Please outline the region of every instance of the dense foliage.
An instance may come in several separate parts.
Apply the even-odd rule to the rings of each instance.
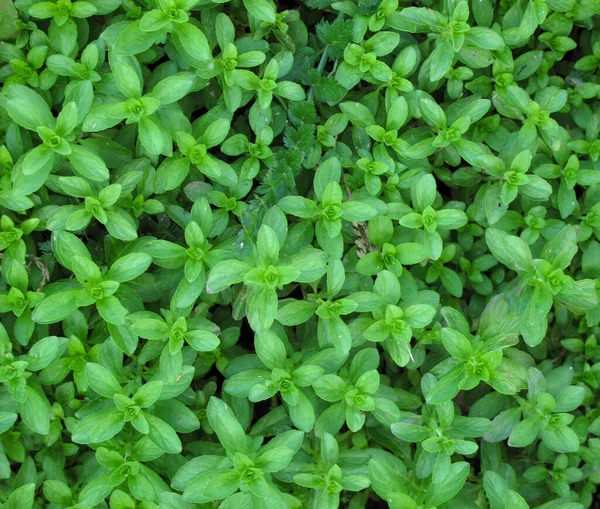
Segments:
[[[220,509],[435,509],[580,509],[592,507],[600,476],[600,305],[600,0],[362,0],[282,2],[267,0],[0,0],[0,502],[5,508]]]

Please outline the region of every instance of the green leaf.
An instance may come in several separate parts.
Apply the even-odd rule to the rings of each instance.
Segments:
[[[335,402],[343,398],[346,388],[346,384],[339,376],[328,374],[321,377],[313,386],[313,388],[319,397],[326,401]]]
[[[530,417],[519,422],[512,430],[508,440],[508,444],[513,447],[525,447],[534,441],[538,434],[538,430],[540,426],[539,421],[536,417]]]
[[[403,317],[410,326],[416,328],[422,328],[430,324],[434,317],[435,317],[436,311],[434,307],[424,304],[415,304],[405,309]]]
[[[497,260],[510,269],[519,272],[531,272],[534,270],[532,257],[530,249],[524,241],[501,230],[491,228],[486,230],[485,236],[486,242],[490,250]]]
[[[115,296],[110,295],[96,301],[96,306],[101,317],[108,323],[115,325],[120,325],[124,323],[125,317],[128,313],[126,309]]]
[[[186,334],[186,342],[195,350],[199,352],[208,352],[216,349],[220,345],[220,341],[218,337],[214,334],[208,331],[200,330],[194,330],[196,331],[191,331]]]
[[[285,304],[277,310],[276,320],[283,325],[290,326],[298,325],[307,321],[314,313],[317,307],[315,303],[304,301],[293,301]]]
[[[230,407],[225,402],[215,397],[211,397],[208,404],[207,415],[212,428],[214,429],[221,443],[230,454],[240,453],[247,454],[253,449],[251,438],[246,436],[242,428]]]
[[[147,32],[142,31],[140,27],[140,20],[129,23],[116,39],[114,47],[115,51],[118,55],[134,55],[142,53],[150,48],[157,40],[161,35],[161,31]]]
[[[149,428],[148,436],[153,443],[166,453],[173,454],[177,454],[181,452],[182,446],[180,439],[174,429],[164,421],[150,414],[146,413],[145,416],[148,422]]]
[[[161,80],[153,89],[149,95],[160,101],[161,105],[167,105],[178,101],[187,95],[193,86],[194,84],[194,75],[181,73]]]
[[[51,171],[56,159],[56,153],[48,147],[44,145],[35,148],[26,154],[23,160],[23,174],[27,176],[38,174],[46,174]]]
[[[448,475],[439,483],[433,483],[427,491],[426,503],[432,506],[437,506],[450,500],[461,490],[468,476],[470,468],[468,462],[457,462],[451,465]]]
[[[32,509],[34,505],[34,500],[36,488],[35,483],[27,483],[13,490],[10,494],[4,506],[7,509]]]
[[[564,227],[558,234],[553,236],[545,245],[541,256],[555,267],[561,269],[566,269],[569,265],[576,254],[578,250],[577,243],[577,235],[575,227],[569,225]]]
[[[43,435],[47,435],[50,431],[50,409],[47,398],[32,388],[28,386],[25,388],[26,394],[26,402],[19,402],[19,413],[24,423],[34,432]]]
[[[452,41],[447,38],[440,38],[434,50],[431,54],[428,60],[430,61],[430,80],[434,82],[439,80],[449,71],[452,66],[454,58],[454,51]]]
[[[137,238],[137,233],[132,223],[133,222],[130,218],[126,220],[124,215],[113,211],[107,211],[106,215],[107,219],[106,228],[111,235],[117,239],[125,241],[131,241]]]
[[[284,344],[277,335],[270,331],[264,331],[264,332],[255,336],[254,342],[257,355],[268,368],[276,368],[282,366],[287,356]]]
[[[106,275],[107,279],[116,281],[120,283],[135,279],[146,271],[152,262],[152,258],[150,255],[143,253],[133,253],[118,259],[111,267],[109,271]]]
[[[243,3],[249,13],[257,19],[265,22],[274,23],[276,18],[276,10],[272,3],[267,0],[243,0]]]
[[[9,429],[10,429],[18,417],[16,413],[10,412],[0,412],[0,433],[3,433]]]
[[[419,107],[424,120],[430,125],[439,129],[444,129],[446,126],[446,116],[440,106],[428,97],[422,97],[419,102]],[[419,207],[419,210],[423,210],[427,205],[431,205],[435,196],[435,179],[430,175],[426,173],[419,181],[419,185],[429,191],[427,203]],[[425,191],[419,191],[419,187],[417,186],[415,198],[418,202],[417,196]],[[433,191],[430,189],[433,187]]]
[[[349,201],[344,203],[341,205],[342,217],[343,219],[354,222],[359,221],[365,221],[374,217],[377,215],[377,210],[366,203],[362,203],[358,201]]]
[[[71,145],[72,151],[68,156],[69,160],[77,173],[86,178],[96,181],[103,181],[109,178],[108,168],[102,159],[90,151],[82,147],[75,145]]]
[[[13,120],[26,129],[34,131],[41,126],[53,129],[55,125],[55,120],[46,101],[38,94],[30,88],[20,85],[12,85],[7,91],[8,100],[6,103],[6,108],[8,113]]]
[[[76,300],[80,290],[67,290],[56,293],[47,297],[36,306],[32,314],[32,320],[41,324],[52,324],[63,320],[68,317],[71,313],[77,309]]]
[[[364,128],[376,124],[374,116],[368,108],[359,102],[344,102],[339,105],[344,114],[353,125]]]
[[[132,331],[139,336],[151,340],[160,340],[167,336],[169,332],[169,326],[161,319],[146,318],[144,319],[136,320],[131,326]]]
[[[450,355],[455,358],[464,361],[468,361],[473,353],[473,348],[469,340],[459,332],[449,328],[445,328],[441,330],[441,335],[444,346]]]
[[[171,39],[176,48],[190,66],[201,67],[210,62],[212,58],[208,42],[203,32],[197,27],[190,23],[176,23],[174,32],[171,32]]]
[[[112,399],[115,394],[122,394],[122,390],[120,384],[111,372],[99,364],[93,363],[87,363],[85,369],[86,378],[92,389],[102,396]]]
[[[52,233],[52,248],[54,255],[61,264],[72,271],[72,264],[75,257],[81,257],[91,259],[91,255],[83,242],[78,237],[71,233],[63,231],[57,231]]]
[[[16,30],[14,23],[18,18],[18,14],[16,9],[13,4],[12,0],[0,0],[0,19],[2,20],[0,23],[0,40],[7,40],[12,38]]]
[[[426,396],[427,402],[430,404],[436,404],[443,403],[452,399],[460,390],[459,384],[463,380],[465,373],[463,366],[459,365],[454,368],[439,380],[435,384]]]
[[[245,263],[233,260],[234,261],[222,262],[216,265],[211,271],[208,277],[207,284],[207,293],[217,293],[234,284],[242,282],[246,274],[250,269],[251,267]]]

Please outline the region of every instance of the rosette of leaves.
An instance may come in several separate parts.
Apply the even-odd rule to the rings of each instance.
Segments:
[[[54,293],[46,292],[46,296],[35,308],[31,318],[37,323],[49,324],[59,322],[67,317],[78,308],[94,305],[100,315],[112,326],[118,326],[124,324],[128,311],[115,295],[121,284],[134,279],[145,271],[153,260],[149,255],[142,253],[131,253],[118,259],[104,275],[100,269],[92,260],[89,252],[83,243],[72,234],[65,232],[58,232],[53,238],[53,251],[59,262],[66,268],[72,271],[76,279],[56,286]]]
[[[59,168],[67,158],[76,174],[94,181],[103,181],[109,177],[108,168],[103,160],[83,145],[76,143],[76,130],[83,121],[76,101],[67,101],[58,117],[54,117],[46,101],[32,89],[18,84],[8,88],[10,95],[6,105],[7,110],[12,119],[24,128],[37,133],[42,143],[24,154],[16,163],[19,172],[19,176],[12,176],[17,193],[26,195],[37,191],[45,182],[52,170]],[[92,90],[88,88],[87,93],[92,94]],[[81,89],[83,95],[85,89]]]
[[[85,369],[87,378],[90,388],[102,398],[106,398],[111,404],[98,405],[89,413],[82,409],[80,415],[85,417],[79,422],[73,432],[74,441],[81,444],[100,443],[107,441],[122,431],[127,423],[128,429],[133,429],[145,436],[162,451],[173,453],[181,451],[181,442],[175,430],[163,420],[155,416],[147,409],[151,408],[161,395],[162,387],[162,382],[156,381],[148,382],[137,389],[134,393],[128,396],[121,386],[117,378],[106,368],[99,364],[87,363]]]
[[[47,45],[40,45],[33,48],[25,55],[21,49],[9,43],[5,43],[0,51],[3,60],[9,62],[4,68],[4,74],[8,74],[3,81],[6,84],[11,84],[28,85],[32,87],[40,87],[40,73],[47,71],[45,75],[51,74],[51,71],[41,70],[44,65],[49,49]]]
[[[560,368],[548,375],[548,379],[538,370],[532,367],[528,371],[528,387],[527,398],[515,397],[520,407],[511,412],[512,422],[508,443],[515,447],[525,447],[539,437],[549,449],[558,452],[576,452],[579,448],[579,439],[575,431],[567,426],[573,419],[573,414],[567,413],[580,406],[583,401],[585,392],[583,388],[569,384],[572,377],[569,368]],[[519,412],[522,417],[519,421]]]
[[[341,172],[341,166],[337,158],[331,158],[326,163],[321,165],[315,174],[313,185],[316,201],[300,196],[288,196],[278,202],[278,207],[288,214],[304,219],[316,221],[315,228],[316,239],[321,247],[326,253],[335,258],[341,258],[343,251],[342,220],[355,222],[367,220],[377,215],[377,209],[368,203],[355,200],[344,200],[342,189],[339,183]]]
[[[188,502],[201,503],[224,500],[227,504],[263,503],[268,496],[269,504],[283,509],[295,503],[295,497],[284,492],[273,482],[272,475],[285,468],[302,444],[303,433],[296,430],[290,430],[280,434],[262,446],[247,435],[229,406],[221,400],[212,397],[208,405],[207,414],[211,426],[224,445],[217,455],[204,455],[189,461],[178,470],[173,479],[173,487],[183,491],[183,499]]]
[[[247,262],[234,260],[218,263],[210,272],[207,283],[207,292],[212,293],[217,293],[234,284],[243,283],[247,290],[247,294],[245,299],[246,315],[252,328],[258,332],[269,329],[276,317],[278,306],[278,299],[276,290],[292,282],[307,283],[319,279],[325,270],[325,264],[315,258],[310,266],[298,267],[294,265],[286,265],[279,262],[280,249],[285,242],[285,230],[281,243],[275,231],[269,225],[264,225],[260,228],[255,248]]]
[[[427,257],[425,246],[421,243],[404,241],[396,245],[392,244],[396,232],[391,218],[383,216],[369,220],[367,230],[370,244],[378,249],[362,254],[356,264],[356,269],[360,274],[372,276],[378,274],[384,269],[405,280],[411,278],[410,272],[403,269],[404,265],[414,265],[423,262]],[[404,210],[409,211],[409,207],[405,205]]]
[[[68,22],[73,22],[73,18],[86,18],[91,16],[96,13],[97,9],[93,4],[84,1],[71,3],[58,0],[57,2],[51,2],[37,3],[29,9],[29,13],[33,18],[40,19],[45,19],[52,18],[53,22],[59,27],[63,26]]]
[[[292,478],[295,483],[311,490],[310,503],[329,509],[338,508],[342,491],[360,491],[366,489],[370,483],[369,478],[361,472],[357,472],[349,466],[344,465],[344,458],[340,456],[339,445],[333,435],[324,432],[320,438],[320,453],[317,464],[306,465],[296,462],[291,465],[296,471],[301,469],[301,473],[295,473]]]
[[[123,491],[119,488],[127,489],[135,498],[143,503],[152,503],[156,486],[156,480],[152,475],[152,470],[143,463],[145,459],[142,451],[138,448],[134,448],[131,455],[126,456],[116,451],[100,446],[95,453],[95,465],[100,474],[79,493],[78,501],[80,505],[94,506],[110,496],[111,501],[118,503],[122,501],[122,495]],[[52,498],[60,494],[63,501],[69,501],[69,492],[61,485],[53,483],[44,486]]]
[[[406,366],[412,359],[410,343],[413,337],[413,328],[418,329],[423,328],[430,324],[435,316],[438,303],[438,296],[427,292],[418,293],[413,300],[414,304],[408,305],[404,302],[400,302],[401,296],[401,285],[396,276],[390,272],[384,270],[380,272],[374,285],[374,292],[380,297],[382,304],[378,309],[374,310],[372,323],[364,331],[364,335],[367,340],[382,344],[386,351],[398,366]]]
[[[463,60],[472,48],[487,52],[501,50],[505,45],[503,38],[496,32],[486,27],[471,27],[467,22],[469,18],[469,4],[465,0],[446,8],[442,13],[435,10],[422,7],[408,7],[395,13],[387,18],[388,25],[404,32],[415,33],[435,33],[436,46],[422,66],[429,69],[429,79],[434,82],[440,80],[451,68],[456,58]]]
[[[142,70],[137,60],[113,58],[111,64],[118,92],[123,96],[124,100],[118,102],[114,97],[110,103],[99,105],[92,109],[84,120],[83,130],[87,132],[98,132],[111,128],[123,121],[127,124],[136,124],[138,128],[138,141],[148,154],[155,156],[161,154],[168,156],[172,155],[172,134],[161,117],[161,112],[190,92],[195,82],[194,76],[189,73],[181,73],[166,77],[155,85],[150,93],[143,94],[143,79]]]
[[[531,208],[524,217],[525,223],[527,226],[521,233],[521,237],[527,244],[532,245],[539,239],[542,231],[547,225],[546,219],[547,209],[542,206],[537,206]]]
[[[543,465],[534,465],[528,468],[524,474],[524,478],[531,483],[538,484],[544,483],[547,487],[561,497],[569,496],[570,490],[569,485],[579,482],[583,479],[583,472],[577,466],[575,458],[571,459],[565,454],[559,454],[550,467]]]
[[[310,432],[314,426],[315,418],[311,394],[307,397],[306,392],[310,386],[317,382],[324,372],[322,367],[308,363],[300,363],[302,357],[297,353],[287,354],[283,341],[273,331],[266,331],[255,336],[255,345],[258,357],[266,369],[249,369],[236,373],[229,377],[224,387],[227,393],[237,397],[246,397],[253,402],[259,402],[273,397],[278,393],[286,404],[291,420],[298,429],[305,432]]]
[[[47,385],[61,382],[71,373],[75,385],[79,391],[86,392],[89,385],[85,373],[85,367],[87,363],[91,361],[90,354],[84,345],[88,339],[88,324],[86,319],[82,312],[77,310],[70,315],[69,319],[65,320],[65,334],[69,336],[66,350],[61,357],[48,364],[40,373],[40,378],[41,382]]]
[[[493,291],[493,285],[492,281],[484,272],[489,270],[497,265],[497,260],[489,254],[485,254],[477,257],[472,260],[462,257],[459,260],[461,272],[465,274],[467,286],[474,289],[478,293],[482,295],[490,295]],[[443,283],[450,293],[456,296],[452,288],[457,280],[458,275],[455,277],[446,272],[446,283],[444,284],[444,278],[441,279]]]
[[[293,10],[286,10],[278,12],[276,4],[270,0],[252,0],[243,2],[249,14],[248,19],[250,23],[250,28],[255,38],[263,38],[271,34],[288,50],[292,51],[296,49],[295,40],[289,33],[290,27],[296,26],[294,22],[299,22],[299,15],[297,11]]]
[[[525,368],[505,355],[503,351],[518,343],[519,323],[519,315],[509,314],[509,305],[505,298],[499,296],[490,302],[480,317],[476,335],[472,334],[468,323],[461,313],[452,308],[446,307],[442,308],[441,313],[447,325],[441,331],[441,340],[450,357],[439,364],[430,372],[439,379],[428,392],[426,398],[429,404],[443,403],[454,398],[459,391],[475,389],[482,381],[490,385],[501,394],[515,394],[523,387],[526,377]]]
[[[69,56],[61,54],[51,54],[46,61],[47,68],[44,72],[49,71],[58,76],[62,76],[70,78],[75,84],[79,80],[94,83],[100,82],[102,78],[97,69],[104,63],[105,49],[102,41],[98,40],[91,43],[83,49],[79,62]]]
[[[340,113],[336,113],[327,119],[323,124],[317,127],[317,139],[323,147],[332,148],[336,146],[338,136],[347,128],[348,120],[344,114]]]
[[[276,320],[283,325],[292,326],[306,322],[315,314],[317,318],[317,337],[319,344],[322,348],[334,347],[340,354],[345,355],[350,351],[352,344],[352,332],[342,317],[357,312],[364,312],[371,311],[377,307],[379,301],[367,292],[356,292],[337,298],[339,294],[343,292],[346,281],[342,261],[331,259],[328,267],[325,288],[307,295],[309,300],[305,301],[292,300],[287,302],[283,302],[277,313]]]
[[[315,426],[315,433],[327,432],[333,434],[337,433],[345,423],[351,431],[357,432],[364,427],[368,411],[379,422],[389,425],[400,412],[395,403],[379,395],[385,394],[386,388],[380,385],[380,377],[376,367],[379,361],[379,357],[376,350],[372,348],[367,348],[359,352],[352,360],[350,366],[338,375],[332,374],[323,374],[312,386],[317,395],[322,399],[333,404],[323,411],[317,419]]]
[[[146,250],[152,257],[154,263],[163,268],[176,271],[183,269],[183,276],[176,287],[172,302],[174,307],[184,309],[192,306],[204,289],[209,271],[214,266],[223,261],[234,257],[231,242],[220,237],[224,218],[214,214],[208,202],[204,197],[194,203],[190,214],[189,221],[184,230],[184,239],[187,247],[162,239],[151,240],[146,246]],[[210,237],[222,240],[216,247],[208,241]]]
[[[397,99],[400,94],[406,94],[414,90],[413,84],[409,78],[415,72],[420,55],[418,47],[413,44],[402,49],[395,58],[391,66],[392,74],[391,80],[386,84],[385,97],[386,104],[391,104]]]
[[[449,244],[444,247],[440,256],[437,260],[432,261],[426,275],[426,281],[431,284],[439,279],[443,287],[452,295],[456,297],[461,297],[463,292],[463,283],[460,277],[453,269],[449,267],[450,263],[456,256],[457,252],[457,248],[455,244]],[[467,265],[469,261],[465,259],[461,259],[461,267],[464,272],[468,274],[467,270]]]
[[[223,142],[230,130],[230,121],[226,118],[219,118],[205,128],[203,134],[197,139],[191,134],[183,131],[177,132],[175,139],[181,155],[172,157],[164,160],[157,170],[155,181],[156,192],[165,192],[175,189],[185,181],[193,167],[209,178],[227,186],[234,186],[237,181],[237,176],[232,168],[224,162],[212,156],[208,150]]]
[[[443,240],[438,230],[445,231],[462,227],[468,222],[468,217],[462,210],[452,209],[437,210],[433,208],[437,193],[435,180],[432,175],[426,174],[419,179],[411,194],[411,200],[413,204],[413,212],[406,213],[400,219],[400,225],[416,231],[420,234],[416,238],[422,240],[428,257],[436,261],[441,256],[443,248]]]
[[[224,153],[230,156],[245,156],[242,163],[240,175],[241,179],[251,182],[258,174],[262,164],[266,164],[272,158],[273,153],[269,146],[273,142],[274,134],[272,128],[268,126],[264,126],[258,129],[258,125],[254,125],[258,132],[256,133],[255,142],[251,142],[246,135],[241,133],[228,138],[221,148]]]
[[[43,390],[32,375],[42,370],[62,355],[66,347],[66,338],[60,338],[56,336],[50,336],[40,339],[30,350],[27,355],[14,355],[8,334],[4,326],[0,326],[0,378],[8,397],[3,414],[4,427],[8,429],[15,421],[18,414],[27,428],[33,432],[42,435],[49,435],[51,427],[51,417],[48,411],[50,404]]]
[[[32,319],[32,310],[45,297],[42,292],[29,290],[30,284],[28,272],[25,265],[19,263],[7,255],[3,261],[4,278],[10,287],[6,293],[0,293],[0,312],[5,313],[12,313],[13,317],[6,317],[5,322],[6,326],[12,325],[11,330],[12,334],[19,344],[23,345],[27,345],[35,329],[35,324]]]
[[[239,74],[239,69],[258,67],[265,61],[266,57],[264,52],[256,50],[245,51],[240,53],[235,43],[235,27],[231,20],[224,13],[220,13],[215,17],[217,41],[221,53],[218,58],[208,61],[197,69],[197,74],[202,78],[208,80],[218,76],[223,90],[223,97],[229,111],[233,112],[239,108],[243,99],[243,91],[236,79]]]
[[[507,117],[522,121],[523,125],[519,131],[518,137],[523,146],[529,146],[539,135],[552,150],[559,150],[561,143],[560,128],[558,123],[549,115],[562,109],[567,100],[567,91],[552,87],[541,89],[532,100],[527,91],[515,85],[506,87],[506,91],[498,92],[495,106]]]
[[[598,142],[598,133],[600,129],[600,116],[595,113],[589,119],[589,123],[585,127],[584,139],[579,139],[569,142],[569,148],[575,152],[575,153],[587,156],[594,163],[596,163],[600,157],[600,145]],[[598,167],[594,165],[593,167]]]
[[[372,487],[379,496],[387,501],[391,509],[416,509],[420,507],[433,508],[451,500],[459,493],[465,484],[469,471],[468,462],[460,461],[451,464],[448,474],[439,482],[424,482],[431,474],[425,475],[421,474],[418,479],[408,475],[409,470],[402,460],[391,453],[382,451],[369,461],[369,476],[372,481]],[[427,465],[430,470],[431,465]]]
[[[532,160],[532,155],[527,149],[515,155],[508,171],[504,162],[494,156],[480,156],[480,165],[488,173],[500,181],[490,184],[485,196],[486,216],[490,224],[494,224],[505,214],[510,204],[516,200],[519,194],[536,201],[543,201],[549,198],[552,193],[552,187],[547,181],[535,174],[527,174]]]
[[[399,37],[397,33],[383,31],[377,33],[360,44],[351,44],[345,49],[343,57],[343,62],[340,64],[336,73],[336,80],[347,89],[351,89],[362,80],[375,83],[385,83],[391,81],[392,77],[392,69],[384,62],[377,59],[383,57],[389,54],[395,49],[399,42]]]
[[[577,204],[575,187],[578,185],[586,187],[595,185],[598,178],[597,171],[590,169],[582,169],[580,161],[576,154],[572,154],[567,160],[562,167],[557,165],[549,164],[545,164],[536,169],[536,174],[545,178],[552,179],[561,178],[556,196],[557,206],[563,219],[567,217],[574,212]],[[595,214],[591,214],[588,221],[593,223]],[[589,230],[586,231],[585,226],[589,222],[583,222],[584,234],[587,234]]]
[[[367,31],[373,32],[377,32],[383,28],[386,24],[388,16],[394,14],[399,6],[397,0],[383,0],[376,6],[377,2],[370,4],[364,4],[351,2],[337,3],[334,8],[353,18],[356,32],[359,36],[356,39],[362,39]]]
[[[561,341],[561,345],[571,354],[570,356],[573,360],[574,368],[581,378],[592,389],[597,389],[599,382],[594,367],[600,359],[600,349],[596,335],[591,335],[585,339],[573,338],[568,338]],[[600,420],[597,424],[600,425]]]
[[[122,56],[135,55],[145,52],[159,41],[164,40],[167,36],[178,52],[188,65],[195,67],[201,66],[212,60],[209,46],[205,34],[190,20],[189,11],[199,3],[197,0],[163,0],[151,10],[144,12],[141,18],[138,10],[136,20],[129,22],[120,32],[115,42],[115,53]]]
[[[261,78],[250,71],[240,70],[235,79],[238,86],[245,90],[252,91],[257,96],[257,103],[262,110],[267,109],[271,104],[274,97],[285,99],[292,101],[301,101],[305,99],[305,93],[301,86],[290,81],[277,81],[280,76],[281,67],[279,63],[276,59],[272,59],[265,67]]]
[[[419,110],[424,121],[432,128],[434,136],[426,136],[415,144],[405,149],[404,153],[410,158],[417,159],[431,155],[443,148],[441,153],[448,163],[454,166],[460,164],[460,157],[475,167],[478,156],[486,154],[485,147],[464,137],[471,126],[486,114],[490,107],[490,101],[483,99],[460,101],[454,103],[453,108],[449,107],[447,113],[429,96],[423,92],[419,92]]]
[[[217,326],[208,320],[195,317],[188,319],[185,315],[181,316],[178,309],[161,310],[162,316],[148,311],[143,311],[130,314],[127,318],[129,328],[137,335],[142,338],[166,344],[158,347],[161,358],[162,374],[169,379],[175,380],[182,370],[183,356],[182,349],[184,345],[188,345],[197,352],[209,352],[217,348],[221,342],[215,332],[219,332]]]
[[[92,181],[91,183],[80,177],[59,177],[57,183],[63,193],[76,198],[83,200],[79,205],[65,205],[56,209],[48,219],[47,226],[50,231],[80,231],[86,228],[90,223],[94,219],[103,225],[112,236],[120,240],[128,241],[137,238],[137,227],[136,222],[127,211],[118,205],[119,198],[136,184],[141,175],[137,172],[129,174],[131,178],[122,180],[123,185],[118,183],[106,186],[102,188]]]
[[[357,168],[364,173],[364,177],[365,186],[371,196],[376,196],[380,193],[382,185],[381,176],[389,172],[389,168],[386,162],[388,160],[373,160],[373,157],[368,153],[360,153],[361,157],[356,163]]]
[[[522,314],[520,332],[527,344],[536,345],[541,342],[547,330],[547,314],[552,308],[555,302],[573,313],[581,314],[597,305],[597,298],[594,281],[589,279],[577,281],[564,273],[564,269],[568,266],[577,250],[577,231],[573,226],[567,225],[558,232],[551,240],[546,243],[539,259],[533,259],[530,248],[523,240],[496,229],[487,229],[486,240],[493,255],[508,268],[519,273],[518,283],[524,290],[518,298],[519,308]]]
[[[27,247],[25,240],[39,224],[39,219],[34,218],[23,221],[18,228],[12,219],[6,215],[0,216],[0,251],[4,251],[2,263],[7,264],[11,262],[6,260],[13,260],[22,265],[25,264]],[[5,265],[4,270],[9,268]]]
[[[438,484],[448,477],[452,472],[452,455],[457,454],[467,456],[473,455],[478,449],[477,443],[467,438],[483,437],[489,429],[491,424],[488,419],[455,415],[453,402],[447,401],[443,403],[432,405],[425,405],[421,415],[401,411],[401,420],[391,426],[391,432],[400,439],[420,444],[421,452],[421,461],[424,466],[421,475],[426,476],[431,475],[433,484]],[[433,376],[427,376],[422,379],[422,391],[426,398],[437,382]]]
[[[393,169],[395,165],[390,159],[389,148],[397,155],[401,157],[405,155],[405,149],[409,144],[399,135],[398,130],[406,123],[409,118],[409,114],[408,103],[404,97],[398,97],[390,106],[385,125],[381,126],[376,124],[367,126],[366,132],[373,140],[377,142],[373,150],[375,155]],[[366,180],[367,189],[372,186]]]

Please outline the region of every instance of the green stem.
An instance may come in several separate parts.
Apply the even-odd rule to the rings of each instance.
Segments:
[[[318,73],[321,74],[324,68],[327,61],[328,46],[326,46],[323,51],[322,55],[317,68]],[[312,98],[314,90],[314,84],[310,89],[307,97],[307,101],[310,102]]]
[[[324,68],[327,59],[327,55],[328,47],[330,46],[326,46],[324,49],[323,53],[319,62],[317,69],[320,75],[321,74]]]

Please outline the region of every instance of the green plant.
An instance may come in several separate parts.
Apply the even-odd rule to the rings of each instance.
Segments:
[[[9,509],[264,509],[355,509],[388,506],[392,509],[584,509],[597,507],[600,478],[600,140],[600,2],[596,0],[421,0],[308,0],[278,3],[271,0],[0,0],[0,505]]]

